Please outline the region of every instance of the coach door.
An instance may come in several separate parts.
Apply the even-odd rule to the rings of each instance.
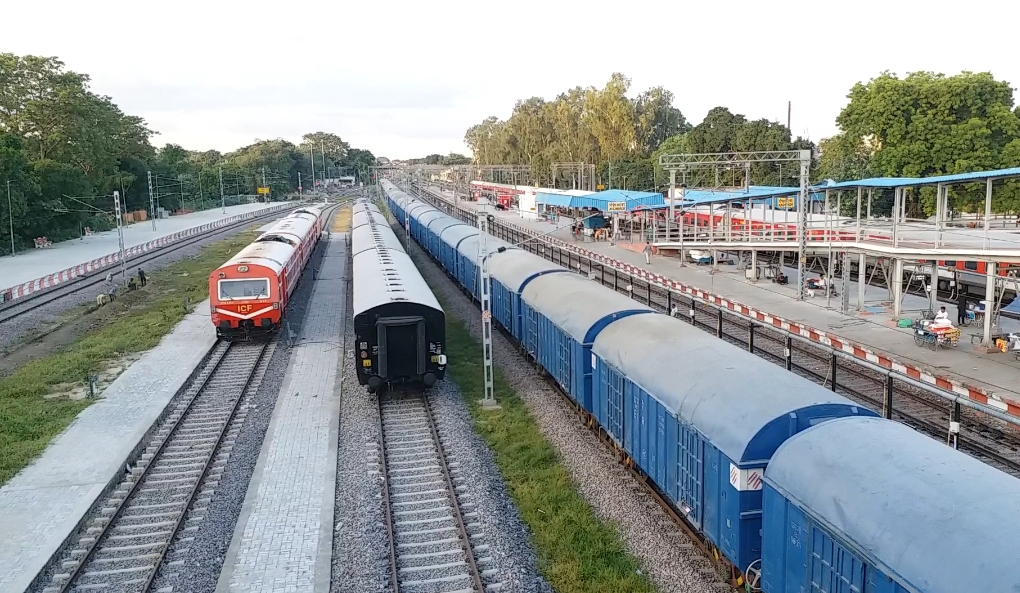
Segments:
[[[388,381],[413,378],[418,378],[425,373],[426,367],[427,343],[425,332],[425,322],[423,317],[397,317],[380,319],[377,324],[379,351],[379,374]]]

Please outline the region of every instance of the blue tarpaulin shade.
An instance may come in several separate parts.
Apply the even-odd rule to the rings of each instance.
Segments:
[[[570,207],[577,208],[595,208],[604,212],[608,211],[609,202],[622,202],[626,204],[626,211],[631,211],[639,209],[666,205],[662,194],[655,192],[644,192],[613,189],[585,196],[573,196],[570,202]]]

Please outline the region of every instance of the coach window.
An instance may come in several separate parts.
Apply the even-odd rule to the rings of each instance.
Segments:
[[[966,270],[975,271],[978,269],[978,262],[976,261],[965,261],[964,266]]]
[[[264,278],[256,279],[219,280],[219,297],[224,300],[241,299],[264,298],[269,297],[269,280]]]

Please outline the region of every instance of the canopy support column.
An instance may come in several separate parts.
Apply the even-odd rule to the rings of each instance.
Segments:
[[[863,241],[862,233],[861,214],[863,188],[859,187],[857,189],[856,216],[856,228],[855,241]]]
[[[992,184],[993,180],[991,178],[986,181],[986,189],[984,221],[984,230],[983,249],[989,249],[989,234],[991,218],[992,196]]]
[[[992,348],[991,337],[992,317],[993,319],[995,305],[996,271],[997,267],[994,261],[987,262],[986,279],[986,289],[984,305],[985,305],[982,345],[986,348]],[[986,225],[988,219],[986,217]]]
[[[893,317],[898,319],[901,314],[903,290],[902,282],[903,278],[903,261],[900,257],[893,260],[893,271],[889,279],[890,285],[890,290],[893,300]]]
[[[867,257],[865,253],[860,253],[858,256],[858,288],[857,307],[858,311],[863,311],[865,299],[866,281],[866,267]]]

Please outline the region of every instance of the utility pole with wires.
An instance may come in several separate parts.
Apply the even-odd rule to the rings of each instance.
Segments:
[[[219,167],[219,181],[221,197],[221,203],[222,213],[224,214],[226,213],[225,208],[225,197],[223,179],[223,175],[222,164]]]
[[[153,231],[156,231],[156,211],[155,200],[152,181],[152,176],[151,171],[147,171],[148,188],[150,200],[150,209],[152,221],[152,225]]]
[[[303,190],[301,178],[301,173],[299,170],[297,174],[298,176],[298,185],[299,195],[303,195]]]
[[[309,151],[311,163],[312,186],[313,191],[315,188],[315,178],[314,157],[314,153],[313,148],[310,144]]]
[[[11,180],[6,180],[8,202],[10,231],[11,251],[11,256],[15,257],[15,238],[13,228],[13,211],[11,193]]]
[[[120,192],[114,191],[113,193],[115,212],[117,223],[119,243],[119,257],[121,265],[122,279],[126,282],[127,276],[123,227],[123,219],[121,209]]]
[[[323,173],[322,178],[324,187],[326,182],[327,176],[326,163],[324,149],[324,142],[320,138],[320,148],[322,160]]]
[[[263,164],[262,169],[262,187],[266,187],[266,176],[265,167]],[[267,194],[266,199],[268,203],[269,198]]]
[[[480,279],[480,287],[482,318],[483,357],[484,387],[484,395],[480,403],[481,407],[485,409],[493,409],[499,407],[494,397],[494,378],[492,344],[491,284],[487,261],[488,257],[486,250],[486,239],[489,229],[487,208],[481,206],[478,211],[479,245]]]

